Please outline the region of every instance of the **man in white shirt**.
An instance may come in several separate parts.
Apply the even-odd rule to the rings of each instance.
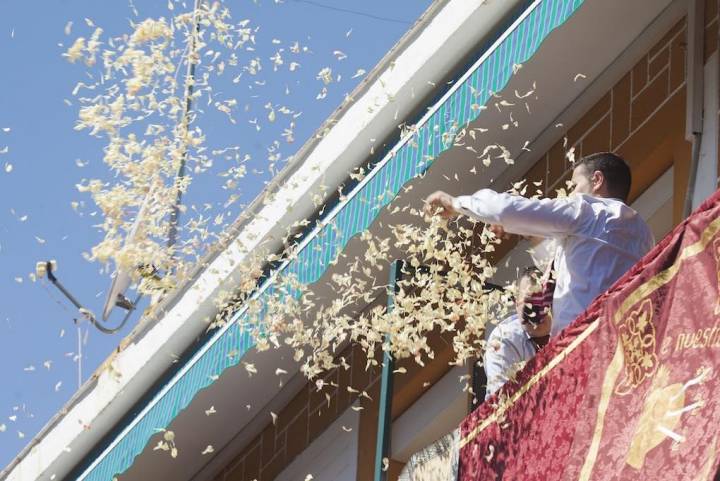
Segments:
[[[551,325],[551,316],[543,312],[533,311],[526,302],[529,294],[538,287],[539,280],[542,275],[539,269],[532,267],[524,269],[518,281],[517,290],[515,297],[515,312],[499,323],[493,330],[488,339],[484,359],[484,368],[486,373],[487,383],[485,399],[491,396],[520,370],[524,366],[525,362],[531,358],[548,342]]]
[[[650,229],[638,213],[626,205],[631,183],[630,169],[623,159],[611,152],[592,154],[580,160],[573,170],[572,181],[575,187],[571,195],[564,198],[530,199],[520,196],[483,189],[472,195],[455,197],[439,190],[426,198],[426,212],[451,218],[463,213],[487,224],[501,227],[498,231],[528,236],[554,239],[557,246],[554,257],[554,265],[556,285],[552,305],[553,320],[551,335],[557,334],[587,308],[593,299],[606,290],[648,251],[654,243]]]

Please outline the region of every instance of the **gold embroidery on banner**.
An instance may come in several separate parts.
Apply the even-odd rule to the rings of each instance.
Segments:
[[[655,276],[646,283],[642,285],[622,303],[615,315],[613,321],[621,319],[623,314],[641,299],[646,297],[651,293],[671,280],[679,269],[680,265],[685,259],[703,252],[710,241],[720,230],[720,216],[708,225],[698,241],[684,249],[671,267]],[[558,364],[593,332],[598,326],[600,319],[596,319],[573,341],[544,367],[529,379],[527,383],[515,392],[480,424],[471,430],[460,442],[460,449],[468,444],[481,432],[507,411],[516,401],[532,388],[535,384]],[[593,451],[592,447],[597,441],[598,447],[604,424],[605,410],[600,411],[603,406],[603,398],[601,397],[593,440],[585,463],[589,468],[586,477],[581,474],[580,479],[589,479],[597,454],[597,448]],[[618,375],[622,368],[622,351],[619,345],[620,353],[619,364],[616,373],[613,369],[613,362],[608,368],[603,385],[603,397],[605,394],[605,385],[611,380],[608,396],[608,402]]]
[[[680,422],[681,414],[667,415],[681,410],[684,406],[685,396],[682,383],[669,384],[669,373],[666,367],[662,366],[653,380],[651,391],[645,401],[642,413],[639,419],[637,427],[630,446],[626,460],[627,464],[637,470],[642,469],[647,454],[653,449],[660,444],[668,437],[673,435],[676,442],[683,439],[673,431]]]
[[[516,391],[496,408],[492,413],[477,426],[470,431],[460,442],[460,448],[464,447],[489,425],[503,417],[506,411],[521,397],[543,377],[556,366],[591,334],[599,325],[600,319],[598,318],[587,326],[588,327],[564,349],[558,355],[553,358],[540,370],[529,379],[528,382]]]
[[[665,366],[661,366],[658,370],[646,399],[626,459],[627,464],[639,471],[642,468],[647,454],[669,437],[676,443],[683,442],[686,438],[674,431],[681,420],[682,414],[693,411],[704,406],[705,402],[701,399],[687,406],[685,404],[686,392],[689,387],[704,382],[711,369],[706,367],[698,369],[696,377],[685,383],[679,383],[669,384],[669,369]]]
[[[671,281],[677,273],[684,260],[703,252],[720,230],[720,216],[710,223],[701,235],[699,240],[682,250],[671,267],[659,273],[640,286],[621,303],[613,318],[613,322],[617,324],[628,310],[641,300],[647,297],[656,290]],[[599,446],[604,426],[605,410],[608,404],[603,402],[602,397],[598,407],[598,413],[592,441],[579,478],[580,481],[588,481],[597,458]],[[607,385],[613,386],[618,373],[609,368],[606,373],[603,385],[603,396],[605,396]]]
[[[707,327],[678,333],[675,341],[669,340],[670,344],[674,344],[673,354],[686,350],[695,349],[714,349],[720,347],[720,320],[716,320],[712,327]]]
[[[713,250],[714,258],[716,262],[716,268],[718,296],[716,302],[714,311],[714,315],[716,316],[720,315],[720,239],[716,239],[713,243]]]
[[[622,324],[618,325],[618,336],[623,350],[625,365],[625,375],[615,390],[616,394],[627,395],[655,372],[657,364],[655,327],[653,321],[653,308],[651,299],[645,299],[637,310],[631,312]]]
[[[587,455],[580,474],[579,479],[585,481],[589,480],[599,449],[605,417],[615,383],[623,367],[623,351],[621,346],[618,342],[615,353],[609,366],[608,366],[601,390],[601,396],[598,404],[597,417],[592,439]]]
[[[671,267],[659,273],[640,286],[622,302],[615,314],[612,321],[616,324],[622,319],[627,311],[641,300],[648,297],[654,291],[671,281],[677,273],[681,265],[686,259],[694,256],[704,251],[709,243],[717,234],[720,229],[720,217],[718,217],[708,225],[708,226],[703,232],[699,240],[682,250]]]

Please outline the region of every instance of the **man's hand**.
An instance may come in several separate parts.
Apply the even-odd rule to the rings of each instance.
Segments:
[[[453,197],[445,192],[441,191],[436,191],[427,197],[425,201],[425,213],[430,216],[435,215],[439,215],[445,218],[452,218],[458,215],[459,213],[453,206]]]
[[[494,234],[497,239],[507,239],[509,236],[505,231],[502,225],[496,224],[489,224],[488,226],[487,224],[487,229]]]

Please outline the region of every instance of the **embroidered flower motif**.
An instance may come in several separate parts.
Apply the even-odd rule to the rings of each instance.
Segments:
[[[632,311],[625,320],[618,328],[620,341],[624,356],[625,368],[625,376],[620,382],[615,391],[619,396],[628,394],[654,373],[657,367],[655,328],[652,322],[653,310],[651,299],[645,299],[636,310]]]

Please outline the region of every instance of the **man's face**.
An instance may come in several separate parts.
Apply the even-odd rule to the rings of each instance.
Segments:
[[[571,180],[574,186],[573,193],[586,194],[593,194],[593,185],[591,180],[591,176],[586,165],[582,164],[574,168]]]
[[[525,275],[519,279],[516,297],[515,300],[516,314],[517,312],[518,317],[522,318],[524,306],[523,300],[527,297],[526,296],[532,293],[532,289],[535,283],[531,277],[532,276]]]
[[[540,289],[540,280],[526,274],[519,280],[516,301],[516,311],[519,318],[522,319],[524,306],[523,300],[527,296]],[[528,322],[522,322],[523,329],[532,337],[541,337],[549,334],[552,324],[552,316],[547,314],[539,324],[535,324]]]

